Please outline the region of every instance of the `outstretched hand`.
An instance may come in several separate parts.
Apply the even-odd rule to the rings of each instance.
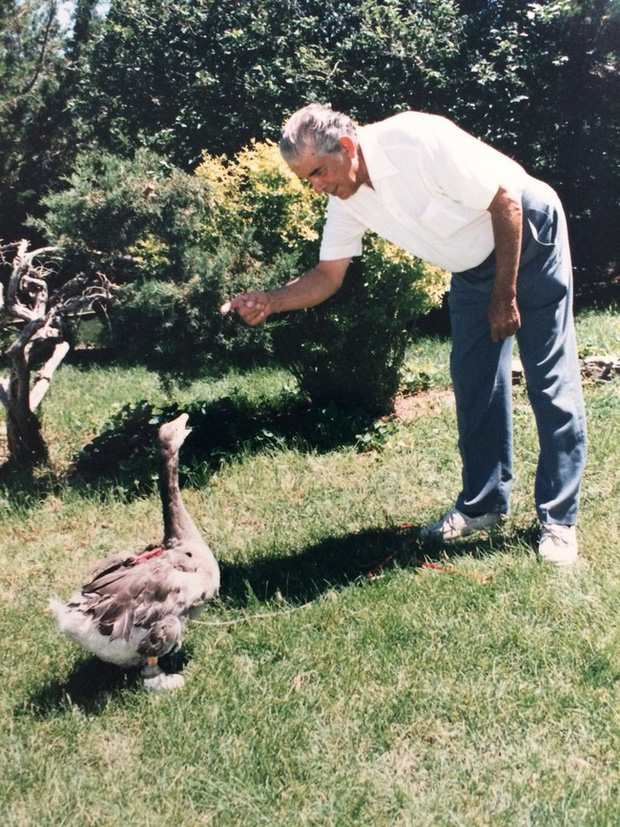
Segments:
[[[248,325],[252,326],[256,325],[265,320],[272,311],[270,299],[268,294],[263,292],[254,291],[249,293],[240,295],[231,300],[224,302],[219,311],[224,315],[234,310]]]

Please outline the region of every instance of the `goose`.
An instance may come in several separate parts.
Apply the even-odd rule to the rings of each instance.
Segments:
[[[158,663],[160,657],[178,649],[187,623],[199,614],[206,602],[218,594],[220,582],[219,566],[212,552],[194,523],[182,500],[178,479],[178,457],[180,449],[190,431],[187,427],[188,415],[184,413],[159,428],[158,437],[160,459],[159,484],[163,512],[164,534],[161,546],[148,548],[140,553],[121,552],[98,562],[91,569],[92,579],[74,593],[65,604],[57,596],[50,599],[50,608],[62,633],[102,660],[127,668],[140,666],[145,688],[155,692],[180,688],[185,683],[181,674],[165,674]]]

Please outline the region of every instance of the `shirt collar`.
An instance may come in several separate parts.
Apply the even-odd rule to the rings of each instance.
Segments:
[[[359,127],[358,125],[356,132],[370,178],[372,183],[382,178],[399,174],[399,171],[385,153],[378,141],[380,123]]]

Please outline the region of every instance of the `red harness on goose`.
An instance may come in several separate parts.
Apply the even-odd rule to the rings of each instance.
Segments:
[[[156,547],[158,548],[148,549],[140,554],[131,558],[129,558],[128,563],[132,565],[136,565],[147,562],[149,560],[154,557],[161,556],[165,549],[162,547]]]

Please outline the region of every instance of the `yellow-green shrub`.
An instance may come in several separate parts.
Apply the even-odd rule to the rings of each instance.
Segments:
[[[313,195],[310,189],[297,178],[282,159],[275,143],[268,141],[263,143],[254,142],[231,160],[204,154],[202,163],[196,171],[196,175],[209,183],[214,194],[216,204],[205,232],[211,242],[249,231],[260,248],[260,258],[269,264],[284,253],[294,252],[307,259],[310,252],[304,248],[310,245],[318,251],[322,213],[321,204]]]
[[[303,392],[318,404],[336,403],[345,407],[357,406],[382,412],[390,408],[399,385],[399,375],[413,320],[440,303],[447,284],[447,274],[369,233],[365,238],[363,259],[353,262],[340,293],[319,307],[288,315],[272,328],[276,357],[294,373]],[[217,233],[250,231],[257,246],[256,254],[269,269],[265,271],[265,290],[273,284],[273,264],[292,278],[316,262],[325,203],[294,175],[282,159],[275,143],[253,143],[230,161],[206,156],[197,174],[208,181],[218,200],[216,219],[208,231]]]

